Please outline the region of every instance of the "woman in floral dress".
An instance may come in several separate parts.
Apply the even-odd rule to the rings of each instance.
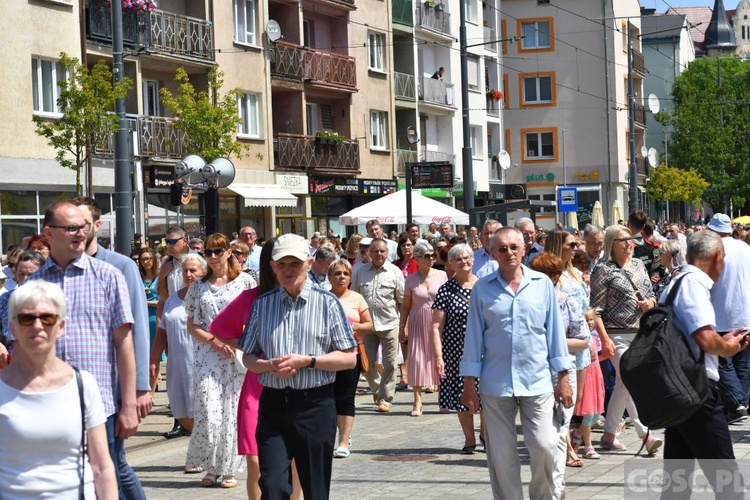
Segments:
[[[206,238],[204,254],[209,267],[206,276],[192,284],[185,298],[185,305],[188,317],[188,331],[196,340],[194,375],[195,384],[194,399],[194,425],[187,453],[186,468],[202,467],[207,473],[201,483],[208,488],[217,484],[218,476],[222,477],[221,488],[234,488],[237,484],[234,474],[245,469],[245,458],[237,454],[237,414],[240,394],[245,374],[238,369],[235,360],[235,349],[222,343],[207,331],[207,327],[220,311],[243,291],[255,287],[256,283],[249,274],[241,272],[231,254],[229,241],[224,235],[216,233]]]

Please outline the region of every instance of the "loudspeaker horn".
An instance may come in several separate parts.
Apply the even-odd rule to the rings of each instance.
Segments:
[[[187,178],[186,181],[189,184],[196,184],[201,182],[201,170],[206,164],[205,160],[198,155],[188,155],[174,165],[175,178],[178,179]]]
[[[201,175],[208,186],[219,188],[224,188],[230,185],[235,180],[235,168],[232,162],[226,158],[217,158],[210,163],[204,166],[201,171]]]

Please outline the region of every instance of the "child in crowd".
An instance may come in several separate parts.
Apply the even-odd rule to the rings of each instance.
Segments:
[[[579,455],[588,459],[599,459],[600,455],[594,449],[591,439],[591,427],[593,423],[599,420],[604,410],[604,389],[602,372],[598,361],[601,345],[595,326],[596,313],[589,307],[584,316],[591,334],[591,363],[587,366],[582,397],[576,403],[574,414],[583,418],[582,423],[578,429],[573,431],[573,441],[581,440],[583,445],[582,449],[578,451]]]

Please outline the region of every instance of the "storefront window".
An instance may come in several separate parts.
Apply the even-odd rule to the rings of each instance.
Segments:
[[[37,203],[35,191],[5,191],[0,194],[0,207],[2,215],[37,215]],[[47,209],[45,204],[44,209]]]
[[[24,237],[30,236],[38,233],[39,229],[38,227],[39,219],[37,218],[19,219],[7,219],[3,218],[0,222],[2,226],[2,240],[3,250],[7,249],[8,246],[15,244],[21,244]]]
[[[38,192],[39,198],[39,207],[40,215],[43,216],[47,208],[55,202],[61,200],[67,199],[76,196],[76,192],[51,192],[42,191]],[[31,195],[32,202],[34,198],[34,193],[32,190]],[[34,207],[34,211],[30,212],[30,214],[36,213]]]

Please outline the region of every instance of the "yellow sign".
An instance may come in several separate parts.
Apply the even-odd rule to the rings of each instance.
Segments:
[[[600,174],[598,170],[594,170],[590,172],[577,172],[573,174],[574,178],[580,181],[596,181],[600,178]]]

